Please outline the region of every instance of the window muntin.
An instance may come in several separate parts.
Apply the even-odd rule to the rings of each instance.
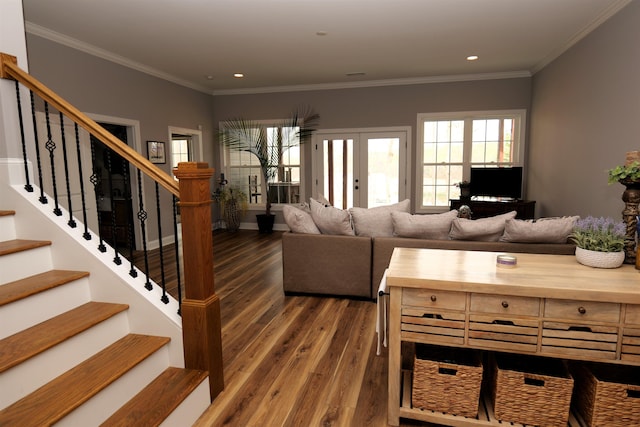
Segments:
[[[460,190],[455,184],[464,180],[468,180],[471,167],[521,166],[523,162],[520,155],[523,151],[524,139],[523,133],[525,116],[525,110],[511,110],[513,111],[464,113],[418,114],[418,134],[423,136],[418,142],[418,157],[421,161],[417,168],[418,172],[417,211],[436,211],[449,206],[449,199],[459,198]]]
[[[227,184],[240,189],[249,195],[249,205],[264,205],[266,201],[266,195],[269,194],[271,203],[298,203],[300,199],[300,194],[302,171],[301,156],[299,136],[301,128],[275,125],[271,123],[256,122],[256,128],[250,131],[256,136],[261,133],[266,136],[267,145],[266,150],[273,154],[266,157],[278,160],[271,165],[272,175],[265,184],[261,165],[257,156],[251,152],[238,150],[224,146],[223,167]],[[256,177],[259,195],[251,191],[250,184],[251,177]]]

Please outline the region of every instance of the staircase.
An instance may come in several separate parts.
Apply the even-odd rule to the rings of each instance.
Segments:
[[[55,242],[18,238],[15,225],[16,215],[14,211],[0,211],[0,426],[45,426],[54,424],[62,426],[191,426],[209,404],[209,388],[207,372],[170,367],[169,338],[133,332],[130,304],[95,301],[91,298],[91,273],[56,268],[52,254],[56,249]]]

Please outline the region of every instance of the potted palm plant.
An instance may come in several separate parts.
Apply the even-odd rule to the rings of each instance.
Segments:
[[[256,156],[260,166],[263,182],[266,188],[265,207],[265,213],[256,215],[260,232],[271,232],[275,216],[271,212],[272,201],[269,186],[274,183],[281,166],[281,157],[283,149],[292,145],[291,138],[281,132],[277,132],[275,144],[270,144],[268,136],[263,124],[256,121],[242,118],[237,118],[222,121],[219,133],[219,141],[229,149],[248,152]],[[295,129],[295,138],[301,145],[309,140],[319,117],[310,107],[299,107],[293,111],[290,117],[276,125],[282,128]]]

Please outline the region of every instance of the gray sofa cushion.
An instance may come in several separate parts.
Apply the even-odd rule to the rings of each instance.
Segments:
[[[420,215],[421,214],[412,214],[404,212],[391,212],[393,224],[394,236],[401,237],[425,239],[449,239],[449,234],[453,220],[457,217],[458,210],[452,210],[444,213]]]
[[[355,234],[359,236],[375,237],[382,236],[389,237],[393,235],[393,228],[392,213],[397,212],[403,212],[408,213],[410,208],[410,200],[406,199],[398,203],[386,206],[382,206],[371,208],[365,208],[353,207],[349,209],[352,218]]]

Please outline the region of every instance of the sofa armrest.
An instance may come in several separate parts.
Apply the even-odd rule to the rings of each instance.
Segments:
[[[304,234],[287,232],[282,235],[283,286],[285,293],[297,293],[318,294],[373,298],[371,291],[371,267],[372,245],[370,237]]]

